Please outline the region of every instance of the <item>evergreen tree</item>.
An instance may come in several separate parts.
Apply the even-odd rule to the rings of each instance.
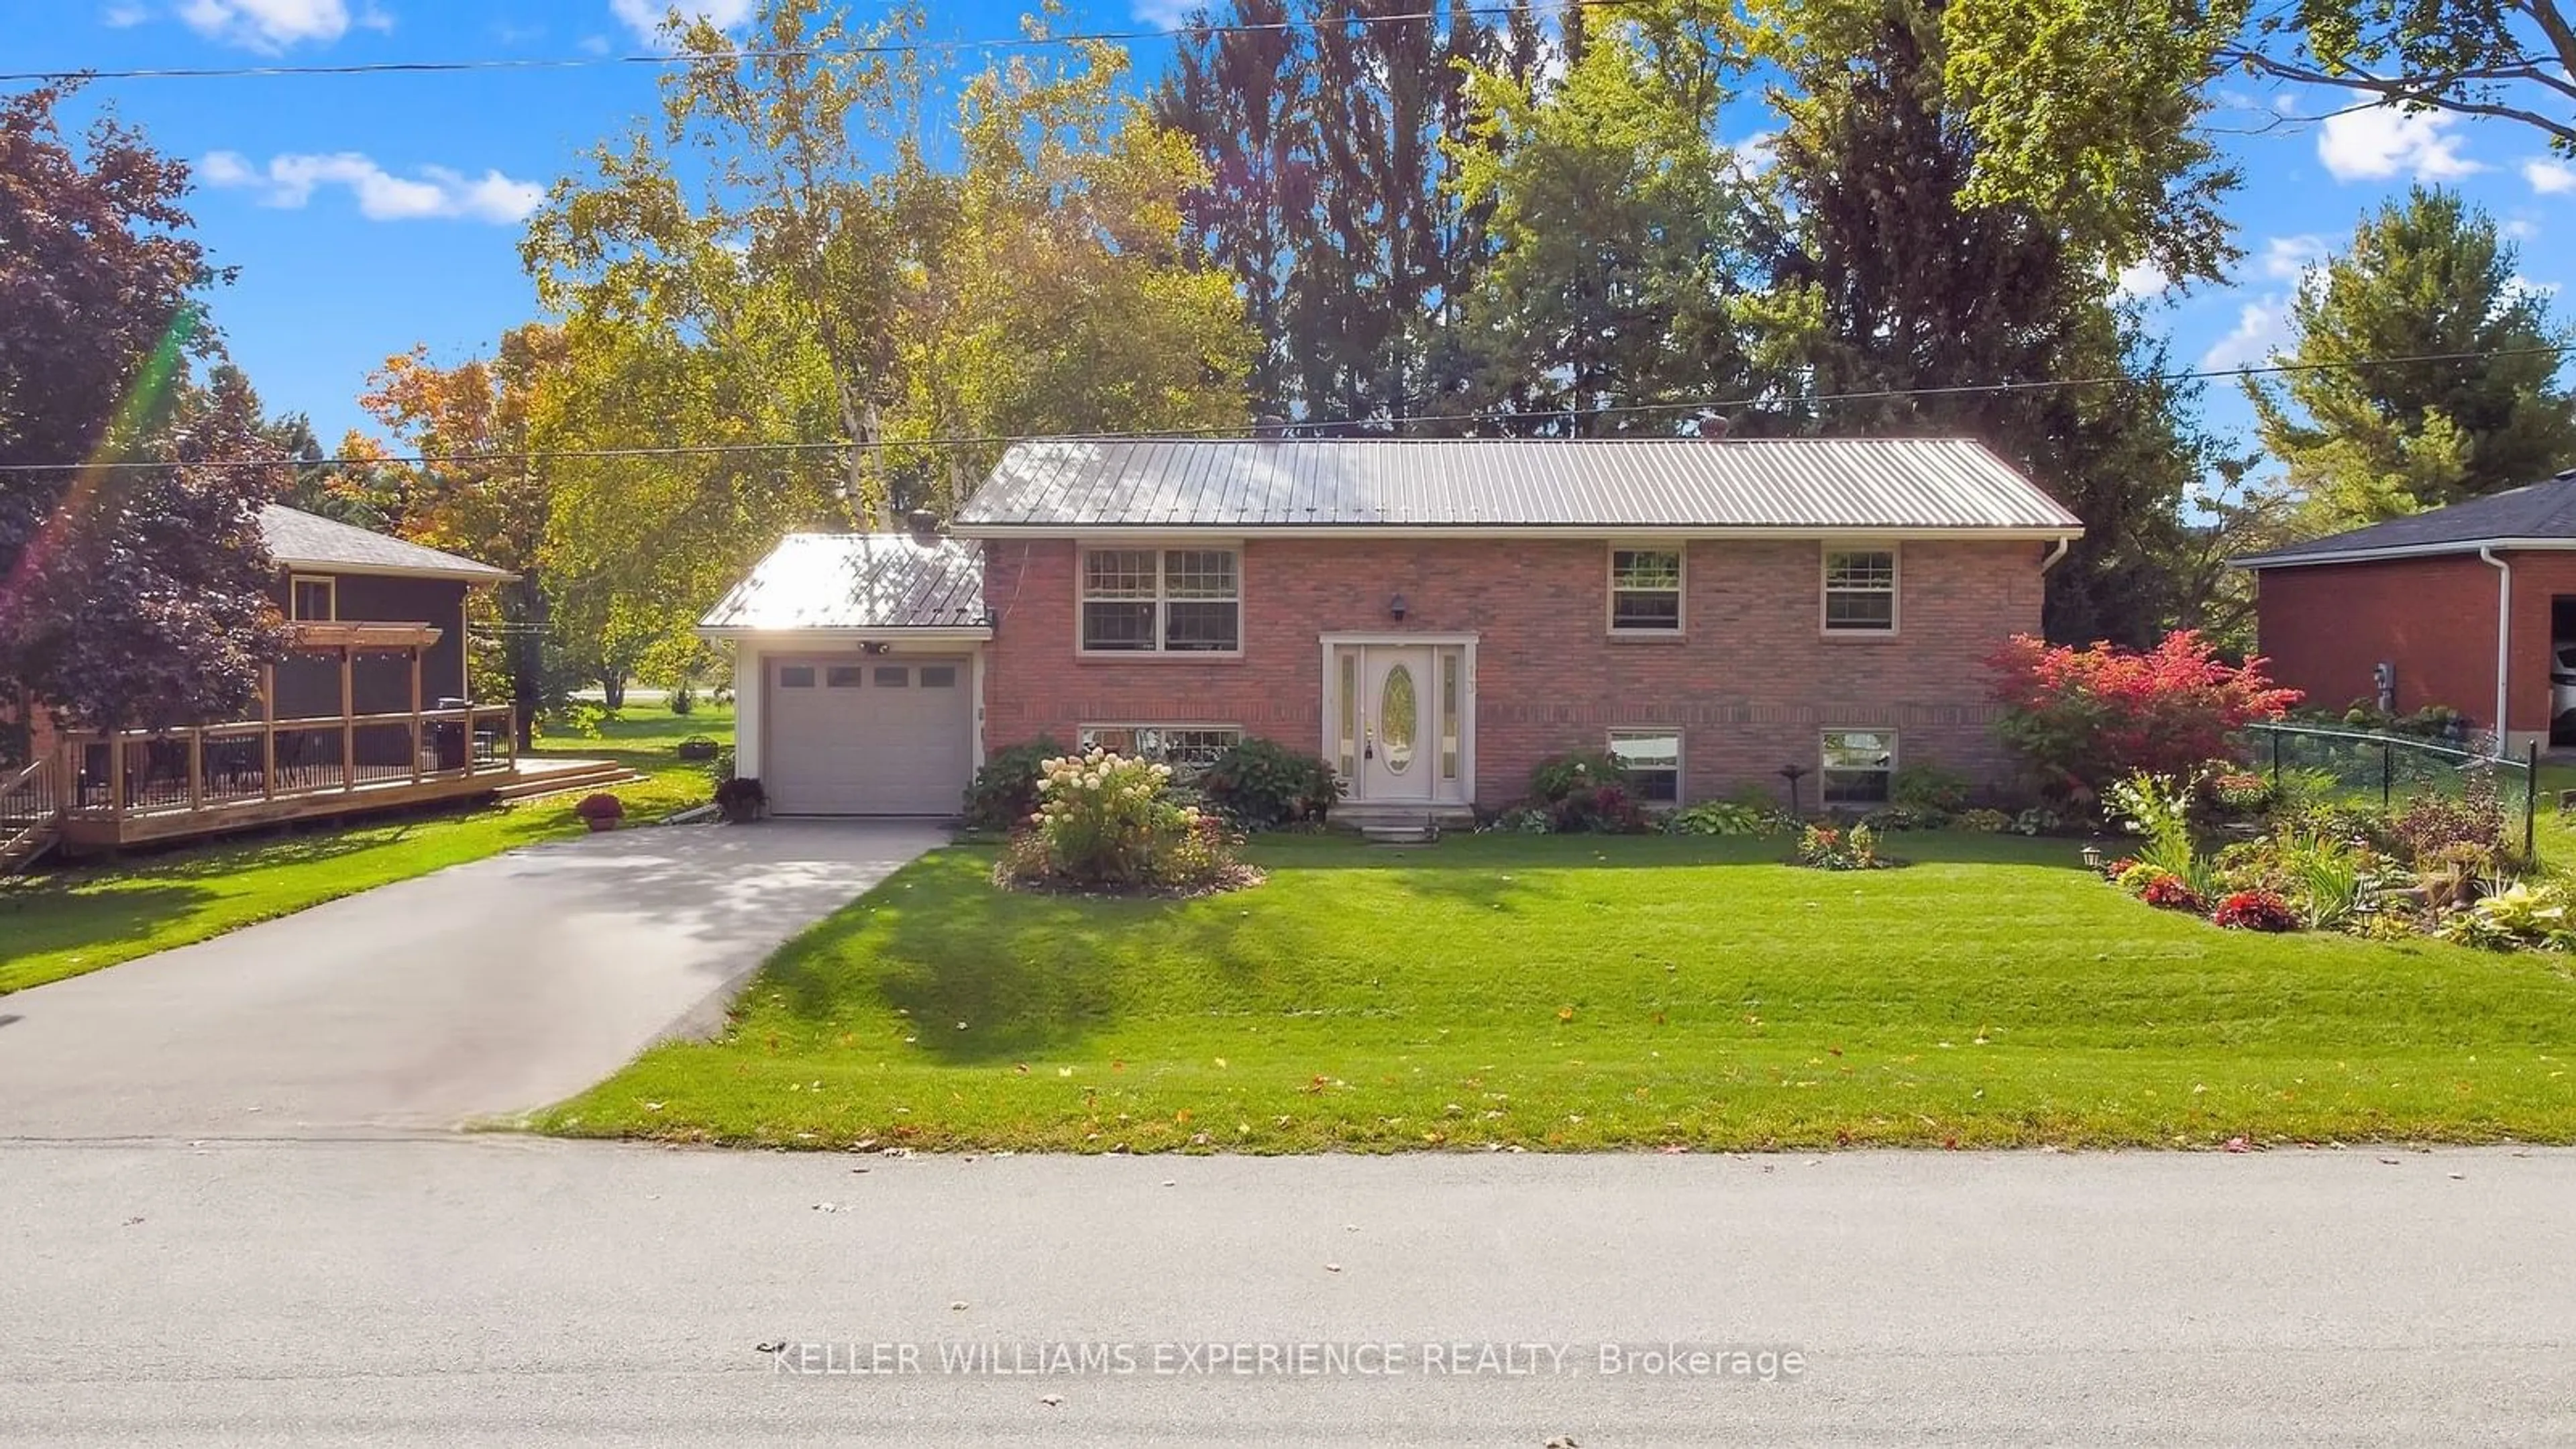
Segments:
[[[2258,435],[2301,503],[2297,526],[2308,534],[2332,532],[2537,481],[2576,461],[2576,396],[2560,379],[2575,332],[2553,319],[2545,297],[2516,279],[2516,251],[2490,218],[2451,192],[2418,188],[2362,221],[2348,249],[2306,277],[2292,306],[2289,362],[2305,364],[2449,354],[2449,360],[2401,365],[2330,366],[2245,385],[2258,414]]]

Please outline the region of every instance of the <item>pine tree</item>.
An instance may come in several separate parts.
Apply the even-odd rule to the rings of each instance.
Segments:
[[[2309,535],[2336,531],[2537,481],[2576,461],[2576,396],[2559,380],[2576,333],[2553,319],[2546,298],[2516,277],[2516,250],[2488,216],[2449,191],[2418,188],[2361,222],[2347,250],[2305,278],[2292,308],[2288,361],[2299,364],[2369,363],[2290,373],[2275,383],[2247,381],[2261,440],[2301,503],[2298,526]],[[2447,360],[2391,366],[2371,360],[2440,355]]]

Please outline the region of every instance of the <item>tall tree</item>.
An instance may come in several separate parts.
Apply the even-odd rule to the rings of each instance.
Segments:
[[[745,450],[561,465],[548,561],[588,619],[655,636],[659,658],[686,649],[685,621],[784,528],[889,527],[906,510],[950,511],[999,453],[1000,435],[1239,427],[1251,343],[1230,278],[1183,251],[1182,195],[1205,180],[1188,146],[1124,94],[1125,55],[1106,45],[1037,46],[968,76],[933,71],[920,53],[869,50],[907,25],[856,32],[827,0],[767,0],[755,23],[759,55],[702,26],[676,37],[688,64],[665,79],[663,124],[595,157],[595,174],[559,183],[522,246],[543,305],[565,318],[569,363],[539,430],[558,445],[640,439]]]
[[[2303,504],[2296,523],[2311,534],[2352,527],[2544,479],[2576,458],[2576,392],[2561,380],[2576,331],[2553,318],[2546,296],[2518,280],[2516,250],[2488,216],[2450,191],[2416,188],[2363,220],[2346,250],[2306,276],[2291,308],[2288,362],[2326,366],[2244,386],[2257,411],[2259,436]],[[2335,365],[2411,355],[2451,359],[2402,365]]]
[[[1497,27],[1469,0],[1452,0],[1446,10],[1407,0],[1240,0],[1182,41],[1180,59],[1158,98],[1158,116],[1190,137],[1213,180],[1189,205],[1194,242],[1237,277],[1265,349],[1253,400],[1258,410],[1350,431],[1379,431],[1411,418],[1455,413],[1474,360],[1457,342],[1458,313],[1495,247],[1487,225],[1491,199],[1453,184],[1459,145],[1470,137],[1466,75],[1475,67],[1525,79],[1546,54],[1535,15],[1519,9]]]
[[[534,455],[531,425],[543,389],[563,370],[564,338],[561,329],[529,323],[504,334],[496,356],[440,368],[421,349],[389,358],[360,401],[412,453],[431,460],[404,467],[402,535],[426,545],[460,553],[516,574],[477,609],[479,623],[500,635],[500,666],[515,704],[521,747],[532,744],[535,716],[559,703],[565,681],[548,656],[548,598],[541,554],[550,510],[551,475]]]
[[[1750,386],[1750,367],[1731,308],[1749,280],[1746,240],[1763,205],[1748,166],[1717,138],[1719,118],[1749,57],[1741,25],[1728,10],[1685,0],[1679,4],[1640,5],[1599,22],[1583,53],[1550,79],[1479,69],[1471,80],[1471,133],[1452,145],[1458,191],[1489,207],[1498,250],[1467,297],[1463,329],[1480,369],[1467,412],[1502,413],[1509,431],[1583,434],[1674,430],[1669,404]]]
[[[190,367],[221,356],[202,314],[202,293],[229,277],[208,266],[183,204],[189,173],[135,131],[103,118],[76,141],[64,136],[56,112],[70,89],[56,85],[0,100],[0,466],[0,656],[0,701],[39,700],[67,722],[87,727],[161,726],[227,716],[254,697],[259,667],[281,644],[256,509],[277,482],[259,463],[279,456],[257,430],[256,405],[236,373],[194,384]]]
[[[1313,204],[1312,74],[1303,29],[1292,23],[1289,0],[1237,0],[1224,30],[1202,26],[1184,33],[1153,105],[1157,123],[1190,139],[1206,172],[1204,184],[1191,188],[1183,200],[1191,242],[1201,255],[1232,274],[1258,345],[1245,382],[1253,408],[1283,417],[1291,406],[1296,373],[1287,336],[1288,295],[1297,265],[1299,222]]]
[[[1767,13],[1769,52],[1786,77],[1776,173],[1790,215],[1771,291],[1746,309],[1757,352],[1774,368],[1779,405],[1752,428],[1881,433],[1964,432],[1994,447],[2087,522],[2087,534],[2051,575],[2044,622],[2053,639],[2145,644],[2178,612],[2172,565],[2185,489],[2207,470],[2209,447],[2186,420],[2190,394],[2158,379],[2164,354],[2111,304],[2104,265],[2154,229],[2160,202],[2094,209],[2078,228],[2048,202],[2066,189],[2034,174],[2020,194],[1983,192],[1977,183],[1987,146],[1968,99],[1951,86],[1943,0],[1813,0]],[[2196,153],[2139,137],[2142,149],[2186,165]],[[2022,103],[2045,109],[2055,94],[2032,91]]]

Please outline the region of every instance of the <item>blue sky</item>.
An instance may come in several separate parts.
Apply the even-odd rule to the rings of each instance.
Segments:
[[[444,363],[486,351],[501,331],[534,315],[534,300],[515,253],[522,219],[549,182],[580,167],[581,152],[655,113],[653,67],[603,65],[460,74],[97,82],[74,114],[103,103],[200,168],[194,209],[203,241],[240,276],[215,299],[215,317],[272,410],[306,410],[327,443],[366,419],[355,401],[371,368],[418,343]],[[2122,279],[2153,302],[2177,363],[2229,367],[2259,361],[2276,341],[2298,274],[2384,197],[2419,180],[2455,186],[2496,215],[2522,247],[2522,275],[2545,291],[2576,283],[2576,168],[2544,157],[2536,132],[2506,122],[2369,111],[2313,122],[2324,95],[2249,91],[2230,94],[2211,120],[2248,176],[2231,209],[2246,256],[2232,287],[2167,297],[2149,275]],[[646,52],[657,0],[14,0],[6,70],[352,63],[473,58],[573,59]],[[1072,0],[1062,29],[1114,29],[1174,23],[1189,0]],[[1011,35],[1019,5],[931,0],[930,34],[943,38]],[[2248,415],[2229,384],[2212,384],[2206,415],[2222,431],[2244,427]],[[751,0],[688,0],[724,24],[740,20]],[[1161,48],[1139,47],[1139,71],[1160,69]],[[1743,133],[1765,130],[1759,109],[1747,106]]]

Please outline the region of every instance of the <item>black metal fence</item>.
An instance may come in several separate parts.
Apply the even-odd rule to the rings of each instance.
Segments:
[[[2392,811],[2424,793],[2460,796],[2479,774],[2487,775],[2508,820],[2520,819],[2525,854],[2534,848],[2539,789],[2537,745],[2520,758],[2495,755],[2467,745],[2403,735],[2285,723],[2260,723],[2247,726],[2248,751],[2257,768],[2265,769],[2278,789],[2293,775],[2331,784],[2332,791],[2347,799]]]

